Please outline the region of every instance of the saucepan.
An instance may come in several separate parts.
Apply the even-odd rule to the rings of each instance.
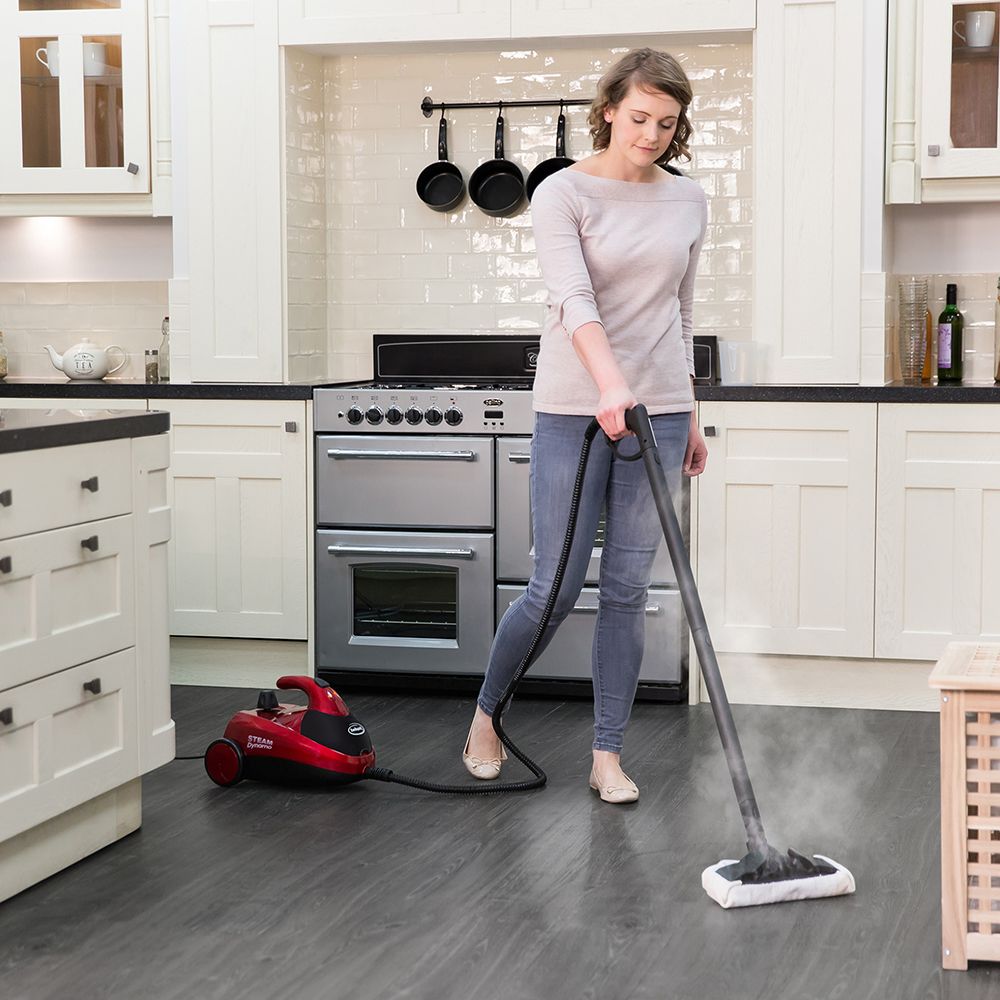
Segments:
[[[530,202],[535,190],[540,183],[556,172],[572,165],[575,161],[565,155],[565,132],[566,122],[562,103],[560,103],[560,110],[557,123],[555,156],[547,159],[536,165],[530,172],[525,185],[527,198]]]
[[[447,138],[447,122],[442,111],[438,135],[438,161],[425,167],[418,176],[416,183],[417,196],[429,207],[436,211],[447,212],[455,208],[461,201],[465,193],[465,184],[460,170],[456,165],[448,161]]]
[[[513,162],[505,159],[503,137],[504,122],[501,103],[497,119],[495,137],[495,157],[479,165],[470,176],[469,191],[472,201],[485,213],[492,216],[503,216],[511,214],[518,209],[524,199],[524,180],[520,168]]]

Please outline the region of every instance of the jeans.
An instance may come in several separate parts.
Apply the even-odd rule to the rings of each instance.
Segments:
[[[599,601],[592,651],[594,702],[594,749],[620,752],[637,685],[644,648],[644,615],[653,562],[663,536],[643,461],[622,461],[607,444],[601,432],[592,443],[582,491],[573,545],[555,608],[539,647],[541,653],[573,607],[584,583],[602,508],[606,510],[605,539],[600,562]],[[591,417],[537,412],[531,445],[530,488],[535,566],[526,592],[511,605],[498,625],[478,703],[484,712],[491,715],[524,656],[544,611],[564,541],[570,503],[585,432]],[[690,423],[690,412],[651,416],[651,422],[672,495],[677,494]],[[639,448],[631,435],[618,444],[623,454],[635,454]]]

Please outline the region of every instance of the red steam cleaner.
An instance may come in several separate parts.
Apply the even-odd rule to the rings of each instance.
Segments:
[[[535,778],[516,782],[480,782],[475,785],[441,785],[401,776],[375,765],[375,752],[365,726],[352,716],[341,698],[324,680],[303,676],[284,676],[277,681],[278,689],[298,688],[308,695],[308,706],[280,705],[274,691],[261,691],[256,710],[239,711],[228,723],[223,737],[210,744],[204,756],[207,773],[218,785],[231,786],[245,777],[284,783],[319,782],[339,785],[369,778],[442,793],[479,794],[527,790],[545,785],[545,771],[516,747],[504,731],[500,719],[519,681],[534,660],[555,605],[572,544],[590,445],[599,431],[598,421],[592,420],[585,433],[569,511],[567,532],[548,600],[531,643],[492,715],[493,727],[504,747],[531,770]],[[747,836],[748,853],[739,860],[724,860],[702,872],[703,889],[724,908],[848,894],[855,890],[854,878],[846,868],[822,855],[805,856],[789,849],[784,855],[768,843],[680,529],[645,407],[638,405],[625,413],[626,424],[638,440],[638,451],[630,456],[618,451],[618,442],[608,442],[623,461],[644,460],[650,486],[677,577],[678,585],[710,699]]]

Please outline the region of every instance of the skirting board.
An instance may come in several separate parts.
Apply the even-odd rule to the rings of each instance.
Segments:
[[[138,829],[141,824],[141,779],[137,778],[63,813],[0,844],[0,902],[49,877]]]
[[[272,688],[277,678],[283,675],[313,675],[313,670],[309,661],[306,641],[185,637],[173,636],[170,642],[170,680],[172,684],[227,687]]]
[[[939,693],[928,686],[928,678],[934,666],[933,662],[919,661],[818,658],[727,653],[717,653],[721,673],[729,700],[735,704],[748,704],[939,712]],[[699,674],[699,697],[702,702],[709,701],[707,690]],[[692,685],[696,672],[692,669]]]

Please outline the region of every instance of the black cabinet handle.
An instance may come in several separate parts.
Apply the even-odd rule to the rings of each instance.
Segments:
[[[12,490],[7,489],[0,492],[0,506],[9,507],[12,505]]]
[[[99,677],[83,683],[83,689],[95,695],[100,695],[102,687],[100,678]]]
[[[713,437],[717,436],[717,428],[713,425],[709,425],[704,427],[704,431],[703,432],[705,437]]]
[[[10,556],[0,557],[0,573],[8,574],[12,572],[12,560]]]
[[[12,707],[8,707],[0,710],[0,724],[7,725],[13,724],[13,711]]]
[[[99,547],[99,539],[97,535],[93,535],[81,541],[81,546],[84,548],[94,552],[98,551]]]
[[[93,476],[88,479],[81,482],[81,488],[96,493],[99,489],[99,480],[97,476]]]

